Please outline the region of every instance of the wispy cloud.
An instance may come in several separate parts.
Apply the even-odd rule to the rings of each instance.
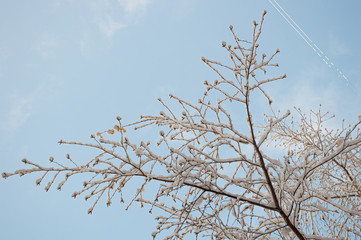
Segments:
[[[7,52],[6,52],[5,48],[0,47],[0,78],[2,77],[4,73],[3,73],[2,69],[4,68],[3,62],[4,64],[5,62],[8,58]]]
[[[14,91],[9,93],[5,96],[6,107],[0,119],[1,127],[3,131],[15,131],[20,128],[26,123],[36,110],[36,106],[41,102],[44,102],[44,99],[49,97],[55,88],[59,83],[55,84],[52,80],[51,82],[45,82],[41,83],[31,91],[29,91],[26,93],[22,93],[18,91]]]
[[[127,14],[137,14],[144,13],[151,2],[151,0],[118,0],[118,2],[123,9],[124,9]]]
[[[298,83],[294,88],[291,94],[287,96],[287,105],[292,106],[300,107],[304,109],[313,109],[319,105],[319,104],[323,104],[329,106],[337,106],[337,89],[331,86],[325,86],[322,91],[309,81],[303,81],[302,83]]]
[[[5,115],[2,126],[9,130],[13,130],[17,129],[21,126],[27,121],[31,114],[33,109],[34,100],[35,100],[33,96],[24,96],[17,94],[13,94],[9,96],[10,108]]]
[[[58,38],[50,34],[46,34],[48,33],[41,35],[35,45],[35,49],[41,57],[46,58],[56,55],[55,54],[59,45],[59,41]]]
[[[7,59],[7,55],[5,49],[1,47],[0,48],[0,62],[2,62],[6,60]]]
[[[100,49],[108,48],[112,46],[111,42],[117,34],[123,29],[137,23],[146,16],[150,5],[159,0],[60,0],[54,0],[53,5],[57,12],[62,14],[69,13],[69,19],[73,20],[73,25],[58,34],[58,40],[49,36],[43,36],[36,47],[39,54],[43,56],[43,57],[52,56],[51,48],[61,44],[66,44],[69,39],[63,39],[62,36],[67,36],[67,32],[71,32],[71,36],[72,40],[76,45],[82,54],[86,56]]]
[[[117,32],[123,28],[136,22],[142,17],[146,14],[147,9],[148,5],[153,1],[151,0],[93,0],[91,3],[91,8],[93,12],[93,20],[99,29],[106,37],[110,38],[114,36]]]
[[[334,56],[343,56],[348,55],[352,52],[351,51],[347,46],[346,44],[342,42],[342,40],[338,37],[334,35],[330,35],[329,40],[329,52]]]
[[[295,83],[290,90],[286,92],[282,91],[279,95],[281,99],[278,99],[277,103],[276,103],[279,108],[283,110],[290,109],[290,110],[294,107],[299,107],[307,112],[307,111],[311,109],[316,110],[321,103],[325,108],[333,108],[336,112],[339,107],[338,100],[341,96],[339,96],[338,91],[336,86],[331,84],[326,84],[321,85],[319,81],[325,78],[325,70],[310,66],[308,70],[300,72],[299,75],[294,75],[298,77],[293,79],[289,78],[288,81],[294,81]]]
[[[100,30],[105,36],[109,38],[113,36],[117,31],[127,26],[125,24],[118,20],[114,19],[114,17],[110,15],[104,15],[100,17],[98,17],[96,18],[95,22],[97,26],[98,26]]]

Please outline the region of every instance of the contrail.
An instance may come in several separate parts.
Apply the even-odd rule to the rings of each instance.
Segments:
[[[317,51],[307,40],[299,31],[286,17],[270,0],[268,0],[280,14],[289,24],[304,40],[317,54]]]
[[[304,34],[311,43],[315,45],[315,46],[321,53],[322,55],[323,53],[313,42],[308,36],[298,25],[288,14],[278,3],[276,0],[274,0],[277,5],[286,15],[299,30]]]
[[[327,65],[329,65],[330,68],[331,66],[329,64],[329,59],[323,52],[310,38],[301,28],[291,17],[279,4],[276,0],[273,1],[277,4],[277,5],[284,13],[292,22],[302,33],[303,35],[301,36],[305,39],[303,36],[304,36],[308,39],[310,43],[308,44],[311,45],[312,43],[313,47],[312,45],[313,50],[317,52],[315,49],[317,49],[320,54],[318,54]],[[289,24],[292,24],[289,22],[288,20]],[[300,32],[299,35],[301,35]],[[275,7],[273,4],[272,5]]]
[[[347,86],[351,85],[349,80],[341,70],[335,66],[335,65],[324,53],[311,39],[301,28],[291,17],[282,7],[276,0],[272,0],[275,2],[273,2],[270,0],[268,0],[273,6],[288,23],[298,34],[313,50],[323,61],[323,62],[338,73],[338,77],[342,77],[346,82]],[[360,93],[357,93],[358,96],[361,96]]]

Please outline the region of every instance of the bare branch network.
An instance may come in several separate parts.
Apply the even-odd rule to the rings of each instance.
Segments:
[[[265,14],[264,10],[259,24],[253,21],[252,41],[239,40],[231,25],[230,30],[234,37],[235,47],[222,42],[222,46],[228,53],[231,66],[201,57],[202,61],[216,73],[219,79],[211,83],[204,81],[207,90],[195,105],[173,95],[169,97],[182,109],[181,113],[174,111],[170,105],[159,99],[166,109],[155,116],[142,116],[140,121],[124,125],[119,116],[113,129],[91,135],[93,143],[86,143],[60,140],[60,144],[67,144],[85,146],[99,150],[99,154],[82,165],[67,155],[70,166],[50,158],[53,167],[41,166],[26,159],[21,160],[32,167],[18,170],[13,173],[2,173],[3,178],[40,172],[44,174],[35,182],[38,186],[47,175],[53,175],[45,188],[47,192],[59,177],[58,190],[71,176],[83,174],[91,178],[84,181],[82,189],[73,193],[73,197],[83,194],[85,199],[95,199],[87,213],[91,213],[102,196],[106,197],[106,204],[110,205],[114,199],[119,198],[123,201],[122,193],[131,179],[138,178],[139,187],[127,205],[126,209],[135,202],[148,205],[151,213],[153,206],[164,211],[165,215],[156,217],[159,223],[152,235],[154,239],[163,230],[169,235],[163,239],[184,239],[187,235],[204,236],[210,239],[361,239],[361,188],[360,184],[361,158],[361,135],[358,127],[361,122],[361,116],[355,125],[335,130],[329,130],[323,126],[332,116],[319,110],[306,115],[299,108],[293,117],[289,111],[283,114],[273,113],[265,116],[263,125],[257,127],[252,117],[250,98],[258,91],[271,103],[271,99],[263,89],[264,85],[286,77],[286,75],[258,80],[259,73],[266,73],[266,68],[279,65],[271,62],[279,50],[269,57],[257,53],[259,39]],[[160,139],[155,145],[148,142],[133,143],[128,137],[130,128],[137,130],[150,125],[159,128]],[[157,191],[146,192],[152,185],[157,187]],[[232,74],[230,79],[224,72]]]

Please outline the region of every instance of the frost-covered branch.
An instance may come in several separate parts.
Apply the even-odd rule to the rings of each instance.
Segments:
[[[252,39],[248,41],[239,39],[230,25],[230,29],[235,41],[234,47],[222,41],[221,46],[228,52],[229,64],[201,57],[202,61],[213,70],[219,79],[212,83],[204,81],[206,90],[196,103],[191,103],[170,93],[170,101],[158,99],[165,109],[156,115],[141,116],[139,121],[127,124],[119,117],[113,128],[91,135],[92,142],[87,143],[61,140],[60,144],[83,146],[97,150],[97,155],[85,162],[76,161],[68,154],[65,161],[57,161],[52,157],[48,158],[52,166],[48,167],[23,159],[24,163],[32,167],[1,174],[3,178],[20,175],[43,173],[35,182],[38,186],[50,176],[45,187],[46,192],[57,182],[58,191],[74,175],[84,175],[83,188],[71,194],[74,198],[82,194],[85,200],[94,200],[87,213],[91,213],[103,197],[108,207],[116,197],[126,204],[126,209],[136,203],[149,206],[149,213],[156,207],[164,212],[165,216],[157,216],[158,226],[152,234],[154,238],[162,231],[169,233],[165,239],[182,239],[187,235],[205,236],[209,239],[344,239],[360,238],[361,202],[360,169],[361,163],[361,134],[358,128],[361,123],[361,119],[352,126],[336,130],[324,128],[325,124],[332,116],[319,110],[306,115],[299,109],[276,114],[270,107],[270,113],[265,113],[264,124],[259,124],[260,119],[251,102],[266,100],[269,105],[273,102],[266,91],[268,85],[287,76],[283,75],[276,77],[266,77],[266,68],[279,66],[272,62],[278,53],[278,49],[269,57],[265,54],[258,54],[258,42],[266,12],[262,13],[260,23],[253,22]],[[158,132],[160,139],[156,142],[144,141],[136,142],[132,136],[146,127]],[[133,194],[128,187],[131,181],[139,186]]]

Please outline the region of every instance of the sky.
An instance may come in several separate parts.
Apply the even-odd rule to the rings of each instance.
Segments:
[[[281,52],[275,60],[281,66],[270,74],[287,74],[288,78],[270,85],[266,89],[273,100],[273,108],[283,111],[299,106],[306,112],[323,104],[321,108],[337,115],[330,126],[339,127],[343,118],[349,123],[355,123],[360,112],[361,96],[360,63],[361,47],[360,13],[361,2],[357,0],[341,1],[331,0],[277,1],[282,7],[332,62],[336,67],[330,68],[297,33],[277,11],[268,0],[231,0],[225,1],[203,0],[52,0],[20,1],[0,1],[0,81],[1,85],[0,106],[0,172],[10,172],[24,167],[21,158],[47,165],[49,155],[61,160],[68,153],[79,159],[91,156],[89,149],[56,144],[61,139],[68,140],[89,141],[89,134],[110,128],[115,124],[115,116],[120,115],[126,123],[136,121],[141,114],[157,114],[162,108],[156,98],[167,99],[169,92],[194,102],[204,91],[203,80],[215,80],[216,75],[200,61],[201,56],[216,60],[226,60],[227,54],[221,47],[222,40],[232,43],[232,36],[228,28],[231,23],[241,39],[251,39],[252,20],[258,21],[264,8],[267,12],[260,42],[262,50],[269,55],[279,48]],[[71,196],[72,191],[81,189],[81,179],[75,179],[67,184],[61,192],[53,189],[46,193],[43,185],[35,187],[35,180],[40,176],[31,175],[0,180],[0,231],[3,239],[69,239],[98,239],[102,237],[119,237],[123,239],[148,239],[156,224],[153,215],[135,205],[125,212],[125,205],[115,203],[107,209],[105,202],[99,203],[92,216],[85,213],[92,204],[80,198],[74,200]],[[340,70],[347,77],[347,81],[338,75]]]

